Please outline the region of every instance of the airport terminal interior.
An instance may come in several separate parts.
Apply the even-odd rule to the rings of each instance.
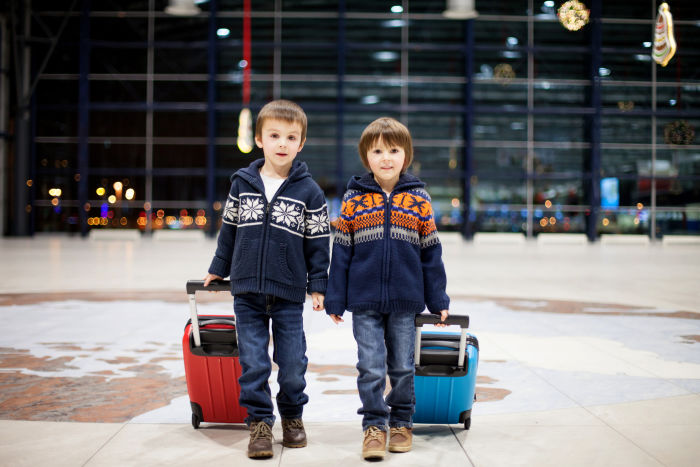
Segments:
[[[213,465],[362,466],[356,347],[350,313],[339,326],[305,302],[304,320],[308,349],[306,426],[310,444],[302,450],[282,447],[282,427],[274,425],[274,458],[257,462],[246,457],[248,430],[244,425],[207,423],[193,428],[183,363],[182,336],[189,312],[185,281],[203,278],[213,255],[231,174],[263,155],[248,137],[261,106],[273,99],[290,99],[303,107],[308,117],[308,138],[300,156],[325,194],[331,220],[336,220],[348,178],[365,172],[356,150],[362,128],[379,116],[391,116],[405,123],[413,136],[415,159],[410,171],[422,179],[431,196],[443,251],[451,313],[470,316],[470,331],[479,341],[476,396],[469,430],[460,424],[415,424],[412,452],[387,455],[385,464],[408,466],[695,466],[700,453],[700,112],[700,8],[694,0],[502,0],[10,0],[0,5],[0,323],[0,466],[192,465],[196,461]],[[225,293],[197,293],[201,314],[232,314],[231,295]],[[275,395],[277,370],[269,380]]]

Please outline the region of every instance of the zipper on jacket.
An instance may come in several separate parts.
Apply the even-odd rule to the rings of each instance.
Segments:
[[[260,262],[258,280],[258,293],[263,293],[265,273],[266,271],[266,259],[268,251],[266,242],[271,226],[268,220],[270,213],[270,207],[288,184],[289,182],[289,175],[283,182],[271,200],[268,202],[264,189],[264,182],[263,185],[263,189],[262,193],[265,204],[265,213],[263,221],[263,233],[261,247]]]
[[[381,307],[388,306],[389,302],[389,286],[390,278],[389,280],[390,252],[390,226],[391,203],[393,196],[393,191],[389,194],[383,193],[386,202],[385,211],[384,234],[384,250],[383,254],[382,279],[383,277],[381,295]]]
[[[261,237],[258,271],[257,279],[258,279],[257,289],[258,293],[263,293],[263,280],[265,268],[265,263],[267,254],[266,241],[267,236],[268,232],[268,227],[269,205],[270,205],[263,192],[263,200],[265,204],[265,212],[262,227],[263,225],[262,239]]]

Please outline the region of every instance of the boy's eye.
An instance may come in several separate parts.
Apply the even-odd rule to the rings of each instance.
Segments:
[[[296,137],[295,136],[291,136],[288,138],[292,141],[296,140]]]
[[[396,148],[393,148],[389,151],[392,153],[397,153],[400,151]]]

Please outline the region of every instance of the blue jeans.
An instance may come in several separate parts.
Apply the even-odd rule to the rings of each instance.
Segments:
[[[384,314],[374,311],[353,312],[353,333],[358,346],[358,362],[357,367],[359,374],[357,381],[362,406],[357,413],[363,416],[362,426],[364,431],[370,426],[376,426],[385,431],[387,423],[391,427],[412,427],[412,418],[415,407],[414,382],[415,313],[392,313]],[[384,394],[387,373],[391,384],[391,390],[385,401]]]
[[[277,379],[280,389],[276,397],[278,410],[281,417],[287,419],[301,418],[304,404],[308,403],[308,396],[303,392],[306,386],[305,373],[307,368],[306,341],[303,329],[303,303],[292,302],[276,297],[260,294],[243,294],[234,297],[234,310],[236,317],[240,358],[242,373],[239,382],[241,388],[240,404],[248,410],[247,424],[256,421],[263,421],[272,426],[275,420],[270,387],[268,381],[271,374],[271,363],[268,351],[271,321],[274,346],[273,360],[279,366]]]

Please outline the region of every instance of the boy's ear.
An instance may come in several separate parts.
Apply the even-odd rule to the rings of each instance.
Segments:
[[[262,140],[258,135],[255,135],[255,142],[257,147],[261,148],[263,147]]]
[[[304,139],[300,144],[298,149],[297,152],[301,152],[302,149],[306,141],[306,139]]]

